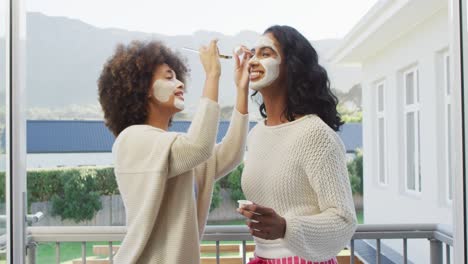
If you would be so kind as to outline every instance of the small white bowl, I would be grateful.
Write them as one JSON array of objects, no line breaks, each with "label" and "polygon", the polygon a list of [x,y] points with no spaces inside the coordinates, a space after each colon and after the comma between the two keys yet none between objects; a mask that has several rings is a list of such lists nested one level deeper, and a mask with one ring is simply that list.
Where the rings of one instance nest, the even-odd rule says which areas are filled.
[{"label": "small white bowl", "polygon": [[250,201],[246,200],[239,200],[237,201],[239,204],[239,208],[241,208],[245,205],[249,205],[254,204]]}]

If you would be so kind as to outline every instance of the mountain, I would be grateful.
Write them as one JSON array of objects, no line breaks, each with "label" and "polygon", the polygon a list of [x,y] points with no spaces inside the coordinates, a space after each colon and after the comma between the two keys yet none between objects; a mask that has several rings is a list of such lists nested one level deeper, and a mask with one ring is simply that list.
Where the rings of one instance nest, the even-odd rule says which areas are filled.
[{"label": "mountain", "polygon": [[[170,47],[181,52],[186,58],[191,71],[191,77],[186,85],[188,92],[186,96],[186,115],[190,116],[193,112],[201,95],[204,77],[203,70],[199,61],[198,54],[180,50],[183,46],[198,49],[199,45],[206,44],[215,37],[219,39],[220,53],[230,54],[233,48],[242,43],[248,46],[252,46],[260,34],[252,31],[242,31],[232,37],[221,33],[200,30],[191,35],[168,36],[154,33],[146,33],[110,28],[103,29],[85,23],[79,20],[62,17],[52,17],[33,12],[27,14],[27,56],[26,77],[27,105],[29,109],[37,109],[51,113],[60,109],[76,109],[83,105],[89,112],[97,103],[97,80],[104,63],[113,52],[118,43],[126,44],[136,39],[141,40],[161,40]],[[346,91],[359,81],[357,70],[333,66],[329,66],[325,60],[320,62],[328,69],[334,88],[341,91]],[[235,91],[232,75],[234,63],[232,60],[222,60],[222,76],[220,82],[220,104],[229,106],[235,104]],[[338,44],[338,39],[311,41],[320,54],[324,54]],[[4,40],[0,38],[0,61],[4,64],[3,50]],[[252,104],[252,112],[258,112],[256,104]],[[0,86],[0,96],[4,94],[5,88]],[[4,69],[4,65],[0,65],[0,69]],[[5,78],[0,74],[0,79]]]},{"label": "mountain", "polygon": [[355,84],[350,90],[346,92],[342,92],[338,90],[333,91],[335,95],[339,98],[339,102],[345,107],[349,110],[358,110],[362,109],[362,88],[361,84]]}]

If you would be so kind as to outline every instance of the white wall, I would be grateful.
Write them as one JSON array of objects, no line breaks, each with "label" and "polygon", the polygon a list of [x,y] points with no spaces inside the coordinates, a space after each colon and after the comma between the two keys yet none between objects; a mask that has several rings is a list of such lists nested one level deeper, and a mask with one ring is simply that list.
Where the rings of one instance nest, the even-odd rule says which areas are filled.
[{"label": "white wall", "polygon": [[[112,153],[54,153],[50,154],[27,154],[27,169],[43,168],[66,167],[89,166],[111,166],[113,163],[112,157]],[[5,171],[5,156],[3,153],[0,157],[0,171]]]},{"label": "white wall", "polygon": [[[363,128],[364,162],[364,215],[365,223],[373,224],[394,223],[442,223],[452,225],[452,215],[451,204],[445,200],[446,191],[443,155],[444,151],[443,94],[442,88],[438,84],[439,68],[437,64],[438,52],[449,48],[448,21],[448,12],[446,9],[439,12],[423,23],[418,25],[408,34],[401,37],[363,63]],[[422,191],[419,196],[405,192],[404,159],[405,148],[404,141],[404,128],[402,71],[411,66],[417,66],[419,71],[420,105],[420,145],[422,184]],[[375,82],[385,80],[385,108],[387,147],[386,154],[388,182],[387,186],[378,185],[377,162],[377,130]],[[409,257],[417,263],[429,263],[429,245],[426,240],[420,243],[409,242]],[[402,241],[396,243],[386,242],[399,250],[402,246]]]}]

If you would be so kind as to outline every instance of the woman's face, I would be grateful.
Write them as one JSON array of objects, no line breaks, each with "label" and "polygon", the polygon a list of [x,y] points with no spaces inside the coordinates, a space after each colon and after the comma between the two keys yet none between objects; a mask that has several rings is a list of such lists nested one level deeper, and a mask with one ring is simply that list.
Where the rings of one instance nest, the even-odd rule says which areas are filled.
[{"label": "woman's face", "polygon": [[252,49],[254,56],[250,59],[249,64],[250,80],[249,87],[255,91],[259,91],[275,82],[280,76],[284,63],[282,65],[282,54],[280,45],[271,33],[267,33],[259,38],[253,50]]},{"label": "woman's face", "polygon": [[152,81],[152,85],[149,96],[151,99],[155,100],[158,106],[166,108],[175,112],[181,112],[184,108],[184,84],[178,80],[176,74],[170,66],[166,64],[163,64],[158,66],[154,72]]}]

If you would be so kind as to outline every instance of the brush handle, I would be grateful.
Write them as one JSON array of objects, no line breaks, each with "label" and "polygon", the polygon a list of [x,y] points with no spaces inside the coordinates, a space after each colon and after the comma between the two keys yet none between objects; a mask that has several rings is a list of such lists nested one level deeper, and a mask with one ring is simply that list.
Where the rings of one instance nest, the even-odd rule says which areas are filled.
[{"label": "brush handle", "polygon": [[[196,53],[198,53],[200,52],[196,50],[191,48],[183,47],[182,49]],[[232,59],[232,56],[219,54],[219,57],[225,59]]]}]

